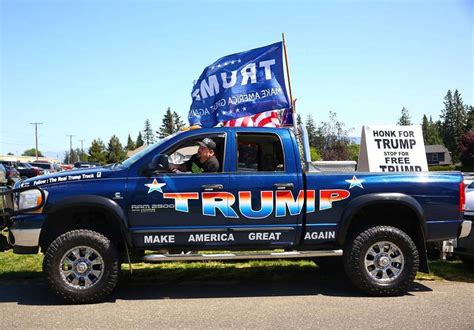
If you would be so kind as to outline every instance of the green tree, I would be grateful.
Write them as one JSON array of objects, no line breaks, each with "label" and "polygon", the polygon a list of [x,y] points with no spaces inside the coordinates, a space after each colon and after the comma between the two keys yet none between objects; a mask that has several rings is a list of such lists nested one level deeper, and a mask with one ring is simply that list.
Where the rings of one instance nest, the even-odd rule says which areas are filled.
[{"label": "green tree", "polygon": [[135,144],[130,135],[130,133],[128,136],[126,149],[129,150],[134,150],[136,148],[135,145]]},{"label": "green tree", "polygon": [[7,155],[13,155],[11,156],[15,155],[11,152],[8,152]]},{"label": "green tree", "polygon": [[81,148],[76,148],[74,151],[75,155],[77,156],[77,160],[75,161],[88,161],[88,157],[87,153],[80,149]]},{"label": "green tree", "polygon": [[318,135],[320,139],[321,147],[321,155],[324,160],[346,160],[350,159],[350,152],[349,148],[350,140],[348,135],[350,130],[346,130],[344,122],[338,120],[336,112],[330,111],[329,114],[329,120],[326,122],[322,122],[318,130]]},{"label": "green tree", "polygon": [[300,114],[297,114],[297,124],[299,127],[302,123],[303,122]]},{"label": "green tree", "polygon": [[116,163],[121,161],[125,159],[126,157],[126,153],[119,139],[116,135],[113,135],[110,139],[108,144],[107,151],[107,163]]},{"label": "green tree", "polygon": [[467,116],[466,125],[465,131],[468,132],[474,130],[474,106],[467,106],[466,104],[465,109],[465,111]]},{"label": "green tree", "polygon": [[99,137],[98,139],[94,139],[91,143],[91,145],[88,151],[88,157],[89,161],[94,162],[98,162],[102,164],[105,164],[107,160],[107,156],[104,143]]},{"label": "green tree", "polygon": [[162,139],[178,131],[183,127],[186,126],[177,112],[172,112],[170,108],[168,107],[164,115],[162,120],[162,124],[160,128],[156,133],[157,133],[158,138]]},{"label": "green tree", "polygon": [[318,161],[322,159],[321,156],[320,152],[314,147],[310,147],[310,153],[312,162],[313,161]]},{"label": "green tree", "polygon": [[441,129],[443,143],[452,154],[454,161],[459,161],[458,142],[460,138],[464,133],[466,128],[466,117],[465,108],[460,94],[457,89],[453,94],[449,89],[444,100],[444,108],[441,115],[442,123],[442,131]]},{"label": "green tree", "polygon": [[317,147],[316,145],[317,133],[317,129],[311,114],[308,114],[306,119],[305,126],[308,134],[308,138],[310,147]]},{"label": "green tree", "polygon": [[407,110],[404,106],[401,110],[401,116],[398,121],[397,124],[397,125],[404,126],[408,126],[412,125],[410,115],[408,109]]},{"label": "green tree", "polygon": [[427,144],[426,141],[427,133],[428,135],[429,122],[427,117],[426,114],[424,114],[422,120],[422,131],[425,143],[425,145]]},{"label": "green tree", "polygon": [[79,160],[78,157],[79,157],[78,153],[79,149],[74,150],[73,148],[71,151],[66,151],[64,157],[64,163],[73,164]]},{"label": "green tree", "polygon": [[349,151],[349,160],[352,160],[358,162],[358,160],[360,149],[360,145],[355,143],[350,143],[348,147]]},{"label": "green tree", "polygon": [[160,139],[164,138],[169,135],[173,134],[175,131],[174,126],[174,122],[173,113],[172,113],[170,108],[168,107],[162,119],[162,124],[157,134]]},{"label": "green tree", "polygon": [[178,131],[181,130],[184,126],[185,128],[185,124],[178,113],[175,110],[173,113],[173,118],[175,131]]},{"label": "green tree", "polygon": [[[23,156],[31,156],[35,157],[36,155],[36,149],[34,148],[30,148],[32,149],[25,150],[22,155]],[[38,149],[38,155],[39,157],[43,157],[43,154]]]},{"label": "green tree", "polygon": [[440,123],[438,122],[433,122],[431,115],[428,121],[428,119],[426,115],[424,115],[422,121],[422,129],[424,141],[425,146],[426,145],[431,145],[442,144],[442,141],[440,133]]},{"label": "green tree", "polygon": [[138,148],[144,145],[144,143],[141,132],[139,132],[135,145],[136,148]]},{"label": "green tree", "polygon": [[154,143],[155,141],[154,135],[153,132],[150,121],[149,119],[146,119],[143,134],[143,138],[144,142],[146,145],[150,145]]}]

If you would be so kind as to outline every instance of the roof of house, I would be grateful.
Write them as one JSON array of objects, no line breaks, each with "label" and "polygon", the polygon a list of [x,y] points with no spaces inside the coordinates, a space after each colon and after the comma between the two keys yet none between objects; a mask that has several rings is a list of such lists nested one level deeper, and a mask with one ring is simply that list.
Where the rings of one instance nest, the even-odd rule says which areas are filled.
[{"label": "roof of house", "polygon": [[425,149],[426,153],[442,153],[449,152],[447,148],[443,145],[425,145]]}]

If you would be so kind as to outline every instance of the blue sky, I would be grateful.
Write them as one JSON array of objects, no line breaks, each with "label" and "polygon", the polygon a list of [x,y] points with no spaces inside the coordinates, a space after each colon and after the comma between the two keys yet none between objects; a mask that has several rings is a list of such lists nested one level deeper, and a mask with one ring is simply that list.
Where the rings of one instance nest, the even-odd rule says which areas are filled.
[{"label": "blue sky", "polygon": [[222,56],[262,46],[281,40],[281,31],[286,33],[293,91],[298,100],[296,111],[304,116],[311,113],[316,121],[327,120],[329,110],[335,111],[352,131],[351,135],[358,136],[363,124],[391,124],[397,122],[402,106],[407,107],[414,121],[419,123],[424,112],[437,120],[443,106],[443,98],[448,89],[459,89],[466,104],[473,104],[473,1],[207,1],[22,1],[2,0],[1,5],[1,121],[0,154],[21,152],[34,146],[34,129],[30,122],[44,122],[39,128],[40,150],[60,154],[70,146],[67,134],[74,134],[74,147],[80,146],[79,139],[85,140],[84,146],[88,147],[93,138],[100,137],[106,142],[115,133],[125,143],[129,132],[134,139],[148,117],[154,129],[159,128],[164,111],[170,107],[185,118],[190,105],[192,83],[206,66]]}]

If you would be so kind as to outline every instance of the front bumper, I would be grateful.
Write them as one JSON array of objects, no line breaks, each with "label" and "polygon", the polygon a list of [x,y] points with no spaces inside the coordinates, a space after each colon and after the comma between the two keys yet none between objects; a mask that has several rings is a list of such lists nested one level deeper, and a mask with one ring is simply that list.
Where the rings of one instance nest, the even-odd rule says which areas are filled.
[{"label": "front bumper", "polygon": [[[0,251],[4,251],[13,247],[14,253],[22,254],[37,253],[39,246],[39,238],[41,233],[41,229],[45,218],[44,214],[37,214],[31,213],[43,208],[45,201],[45,193],[40,187],[26,187],[4,191],[0,191]],[[41,195],[41,203],[35,207],[27,209],[15,210],[15,202],[16,194],[31,189],[36,189],[40,191]]]}]

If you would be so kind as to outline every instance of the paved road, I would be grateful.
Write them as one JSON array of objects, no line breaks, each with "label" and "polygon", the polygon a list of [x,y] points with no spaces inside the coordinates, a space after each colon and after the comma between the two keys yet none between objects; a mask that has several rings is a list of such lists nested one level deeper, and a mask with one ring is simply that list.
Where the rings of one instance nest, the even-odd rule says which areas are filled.
[{"label": "paved road", "polygon": [[168,284],[148,282],[141,280],[126,280],[108,302],[92,305],[61,305],[60,301],[50,295],[42,280],[16,281],[0,284],[0,329],[37,327],[46,328],[91,328],[212,327],[240,327],[313,328],[317,327],[358,328],[474,328],[474,283],[438,282],[421,281],[416,283],[412,291],[407,296],[391,298],[378,298],[364,297],[347,283],[345,278],[327,278],[322,281],[312,281],[297,279],[293,282],[283,281],[268,281],[259,283],[251,281],[197,281]]}]

